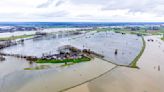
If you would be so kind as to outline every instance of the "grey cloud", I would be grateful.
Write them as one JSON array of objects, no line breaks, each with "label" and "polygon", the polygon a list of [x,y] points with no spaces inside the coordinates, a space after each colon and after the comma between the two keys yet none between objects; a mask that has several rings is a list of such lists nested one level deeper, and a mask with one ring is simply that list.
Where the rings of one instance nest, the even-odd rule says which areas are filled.
[{"label": "grey cloud", "polygon": [[36,14],[34,15],[47,18],[48,17],[65,17],[70,14],[66,11],[59,11],[57,12],[52,12],[48,13]]},{"label": "grey cloud", "polygon": [[42,4],[37,6],[37,8],[45,8],[52,4],[54,1],[55,0],[46,0],[48,1]]},{"label": "grey cloud", "polygon": [[128,11],[132,13],[141,12],[148,12],[159,13],[164,12],[164,8],[162,9],[157,8],[158,6],[163,5],[164,5],[164,1],[162,0],[46,0],[48,1],[38,6],[38,8],[43,8],[48,7],[53,4],[54,4],[55,7],[59,6],[65,2],[66,1],[68,1],[75,5],[83,4],[96,5],[100,5],[102,6],[102,10],[121,10],[126,9],[130,10]]},{"label": "grey cloud", "polygon": [[102,10],[121,10],[125,9],[129,10],[130,13],[142,12],[143,13],[151,12],[152,13],[161,14],[161,12],[164,13],[164,8],[164,7],[162,7],[163,9],[159,8],[161,9],[157,8],[157,7],[161,5],[164,5],[164,0],[68,0],[71,2],[75,4],[89,4],[100,5],[102,6]]},{"label": "grey cloud", "polygon": [[68,0],[71,2],[75,4],[103,4],[108,3],[106,2],[111,0]]},{"label": "grey cloud", "polygon": [[60,0],[57,2],[56,3],[55,5],[56,7],[62,5],[64,2],[64,0]]},{"label": "grey cloud", "polygon": [[37,6],[37,8],[46,8],[53,4],[56,4],[53,6],[57,6],[55,7],[59,6],[64,3],[64,0],[46,0],[48,1],[42,4]]},{"label": "grey cloud", "polygon": [[[136,0],[108,0],[111,1],[107,3],[106,6],[103,7],[102,10],[117,10],[128,9],[130,13],[131,11],[132,13],[139,12],[150,12],[157,13],[159,12],[155,12],[159,10],[155,8],[158,7],[160,5],[164,4],[164,1],[162,0],[144,0],[140,1]],[[164,8],[163,10],[158,11],[160,12],[163,12]]]},{"label": "grey cloud", "polygon": [[[157,15],[158,16],[162,14],[164,14],[164,0],[46,0],[48,1],[36,7],[41,8],[45,8],[51,6],[49,5],[54,5],[52,6],[57,7],[61,5],[67,1],[68,1],[72,4],[76,5],[77,7],[80,3],[80,5],[85,4],[92,5],[90,6],[94,5],[98,5],[102,6],[102,11],[113,10],[124,10],[126,9],[130,11],[128,12],[134,14],[138,12],[143,13],[152,13]],[[88,17],[90,16],[83,14],[85,15],[80,15],[76,17]],[[59,15],[60,17],[60,14]]]}]

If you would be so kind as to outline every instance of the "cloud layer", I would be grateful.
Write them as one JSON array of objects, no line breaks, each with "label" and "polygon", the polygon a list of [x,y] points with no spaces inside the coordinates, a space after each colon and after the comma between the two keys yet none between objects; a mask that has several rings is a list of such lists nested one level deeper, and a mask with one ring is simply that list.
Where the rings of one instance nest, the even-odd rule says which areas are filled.
[{"label": "cloud layer", "polygon": [[77,21],[92,22],[145,22],[152,21],[150,22],[164,21],[164,1],[162,0],[141,0],[143,1],[135,0],[1,0],[0,3],[0,21],[48,21],[57,22],[59,21],[63,22],[68,21],[68,22],[72,21],[73,22]]}]

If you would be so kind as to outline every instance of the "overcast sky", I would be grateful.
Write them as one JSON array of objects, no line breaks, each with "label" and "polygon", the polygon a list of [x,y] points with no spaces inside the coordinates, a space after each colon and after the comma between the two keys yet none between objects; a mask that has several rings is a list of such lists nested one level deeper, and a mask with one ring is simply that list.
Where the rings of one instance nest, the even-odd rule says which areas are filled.
[{"label": "overcast sky", "polygon": [[26,22],[32,21],[36,21],[65,22],[164,22],[164,0],[0,0],[0,22],[7,21],[16,21],[23,22],[28,21]]}]

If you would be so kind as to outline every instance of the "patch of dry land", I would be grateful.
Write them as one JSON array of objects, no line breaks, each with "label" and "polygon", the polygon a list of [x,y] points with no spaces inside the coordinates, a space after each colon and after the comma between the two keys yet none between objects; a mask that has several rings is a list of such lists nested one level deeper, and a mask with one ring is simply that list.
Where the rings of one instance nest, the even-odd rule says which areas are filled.
[{"label": "patch of dry land", "polygon": [[[139,58],[138,64],[137,64],[140,69],[135,69],[123,67],[118,67],[109,72],[102,76],[94,80],[92,80],[84,84],[70,89],[65,92],[164,92],[164,50],[164,42],[159,38],[155,36],[146,36],[144,38],[146,42],[146,47],[144,52],[140,59]],[[146,40],[151,39],[155,40],[153,42],[149,41],[149,42]]]}]

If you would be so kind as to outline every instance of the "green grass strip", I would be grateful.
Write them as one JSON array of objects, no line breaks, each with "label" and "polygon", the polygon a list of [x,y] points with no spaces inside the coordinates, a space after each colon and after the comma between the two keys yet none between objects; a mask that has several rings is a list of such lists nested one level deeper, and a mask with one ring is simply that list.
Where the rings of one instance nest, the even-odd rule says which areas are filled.
[{"label": "green grass strip", "polygon": [[92,60],[91,59],[87,57],[81,57],[83,58],[73,59],[66,59],[62,60],[50,59],[39,59],[35,62],[38,63],[69,63],[70,62],[77,63],[84,62]]},{"label": "green grass strip", "polygon": [[131,68],[139,68],[137,65],[137,61],[139,60],[142,55],[144,51],[146,46],[146,41],[145,43],[144,37],[142,37],[143,45],[142,49],[138,55],[132,62],[130,65]]}]

